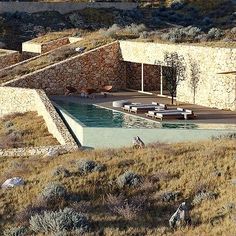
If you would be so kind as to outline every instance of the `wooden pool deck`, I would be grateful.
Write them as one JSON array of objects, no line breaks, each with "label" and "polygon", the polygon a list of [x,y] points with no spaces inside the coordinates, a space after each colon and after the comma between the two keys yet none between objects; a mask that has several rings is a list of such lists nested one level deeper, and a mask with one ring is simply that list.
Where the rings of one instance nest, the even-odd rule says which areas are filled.
[{"label": "wooden pool deck", "polygon": [[[166,97],[162,97],[154,95],[145,94],[137,92],[129,91],[123,91],[119,92],[115,92],[105,98],[99,94],[93,98],[82,98],[79,96],[51,96],[51,99],[54,100],[60,99],[60,100],[89,104],[95,104],[109,108],[119,111],[124,111],[120,108],[112,108],[112,101],[123,100],[128,100],[131,102],[147,103],[156,102],[166,104],[168,108],[174,108],[179,107],[192,110],[197,117],[193,120],[189,120],[185,121],[181,120],[166,120],[164,121],[192,123],[201,124],[199,123],[206,124],[219,124],[232,125],[236,127],[236,111],[229,111],[206,107],[198,105],[185,103],[177,101],[176,100],[174,105],[171,105],[171,99]],[[145,117],[145,114],[138,114],[136,116]]]}]

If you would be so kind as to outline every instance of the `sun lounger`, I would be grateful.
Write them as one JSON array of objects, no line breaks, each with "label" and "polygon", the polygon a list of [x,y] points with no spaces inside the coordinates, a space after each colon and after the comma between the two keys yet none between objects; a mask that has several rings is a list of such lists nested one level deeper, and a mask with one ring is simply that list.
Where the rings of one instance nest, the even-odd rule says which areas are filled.
[{"label": "sun lounger", "polygon": [[154,110],[150,110],[145,114],[147,117],[151,117],[154,118],[157,113],[171,113],[175,112],[179,113],[179,111],[175,109],[167,110],[161,109],[158,109]]},{"label": "sun lounger", "polygon": [[186,119],[194,118],[194,114],[191,110],[187,110],[180,108],[175,110],[170,111],[170,110],[165,111],[161,111],[157,112],[154,116],[155,118],[163,120],[163,119],[167,118],[171,119],[169,118],[176,119],[183,119],[188,120]]},{"label": "sun lounger", "polygon": [[131,107],[140,107],[147,106],[151,106],[156,105],[154,106],[160,105],[158,103],[154,102],[150,103],[152,104],[146,104],[138,103],[134,103],[126,105],[125,104],[123,108],[125,111],[129,111],[133,108]]},{"label": "sun lounger", "polygon": [[148,106],[141,106],[133,107],[129,110],[130,112],[139,113],[143,113],[148,111],[160,109],[158,110],[164,110],[164,107],[163,107],[159,105],[150,105]]}]

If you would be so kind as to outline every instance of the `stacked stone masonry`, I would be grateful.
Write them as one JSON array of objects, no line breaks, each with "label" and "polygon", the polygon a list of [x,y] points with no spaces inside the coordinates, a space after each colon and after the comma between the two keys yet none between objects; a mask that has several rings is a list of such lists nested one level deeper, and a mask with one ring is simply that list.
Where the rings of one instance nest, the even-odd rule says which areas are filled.
[{"label": "stacked stone masonry", "polygon": [[65,86],[73,86],[79,91],[84,88],[90,88],[99,89],[106,85],[112,85],[114,89],[122,89],[126,88],[126,75],[125,64],[122,60],[118,43],[114,42],[105,46],[100,47],[80,55],[78,55],[58,63],[52,65],[45,68],[6,83],[4,85],[8,86],[29,88],[42,89],[48,94],[53,95],[61,95],[65,93]]},{"label": "stacked stone masonry", "polygon": [[41,90],[28,89],[20,88],[4,87],[0,87],[0,116],[12,113],[18,112],[22,113],[30,111],[35,111],[44,118],[46,124],[50,133],[57,139],[60,144],[61,145],[57,145],[49,147],[35,147],[22,149],[0,150],[0,154],[5,155],[9,155],[13,153],[17,156],[22,155],[45,154],[50,149],[62,149],[68,151],[77,150],[78,147],[76,143],[58,114],[48,98],[45,93]]},{"label": "stacked stone masonry", "polygon": [[65,37],[63,38],[62,38],[48,42],[41,45],[41,53],[45,53],[49,51],[53,50],[62,46],[69,44],[70,42],[68,38],[69,37]]},{"label": "stacked stone masonry", "polygon": [[[160,66],[157,66],[145,64],[143,65],[144,83],[144,90],[147,91],[158,91],[160,87]],[[141,81],[142,71],[141,64],[139,63],[133,63],[127,62],[126,65],[126,79],[127,87],[128,89],[141,90]]]},{"label": "stacked stone masonry", "polygon": [[0,70],[7,67],[17,63],[20,61],[20,53],[15,51],[8,51],[7,49],[6,53],[4,53],[1,57],[1,52],[0,55]]}]

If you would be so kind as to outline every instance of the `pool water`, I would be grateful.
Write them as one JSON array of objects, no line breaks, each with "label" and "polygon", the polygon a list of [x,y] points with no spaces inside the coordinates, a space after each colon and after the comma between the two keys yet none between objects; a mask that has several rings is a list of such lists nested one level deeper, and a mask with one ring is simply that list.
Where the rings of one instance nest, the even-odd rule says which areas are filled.
[{"label": "pool water", "polygon": [[146,119],[116,111],[109,109],[103,108],[95,105],[89,104],[79,104],[60,100],[56,102],[63,110],[70,114],[73,118],[81,123],[87,127],[99,127],[116,128],[114,127],[121,128],[160,128],[160,124],[157,122],[153,122]]}]

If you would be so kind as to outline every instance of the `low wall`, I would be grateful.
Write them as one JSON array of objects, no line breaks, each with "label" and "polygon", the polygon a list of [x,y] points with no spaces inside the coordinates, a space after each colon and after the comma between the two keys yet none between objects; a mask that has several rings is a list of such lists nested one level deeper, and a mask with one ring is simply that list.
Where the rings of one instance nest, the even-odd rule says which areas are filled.
[{"label": "low wall", "polygon": [[101,2],[83,3],[61,2],[0,2],[0,14],[5,12],[9,12],[13,13],[17,11],[20,12],[24,12],[33,13],[41,11],[57,11],[63,14],[73,11],[88,8],[114,8],[124,10],[131,10],[137,8],[138,4],[137,3],[117,2]]},{"label": "low wall", "polygon": [[61,38],[47,42],[43,43],[38,43],[33,41],[29,41],[22,43],[22,50],[23,52],[38,53],[38,54],[45,53],[60,47],[66,45],[70,43],[68,37],[64,37],[62,38]]},{"label": "low wall", "polygon": [[235,126],[231,129],[219,129],[220,125],[215,125],[215,129],[207,129],[207,124],[204,124],[205,129],[182,129],[178,128],[174,129],[166,128],[155,128],[151,129],[137,128],[107,128],[89,127],[83,126],[78,122],[69,114],[62,109],[58,108],[67,123],[72,129],[75,136],[83,147],[98,148],[114,148],[129,147],[133,145],[132,143],[133,137],[138,136],[143,140],[145,144],[158,142],[165,143],[190,142],[201,141],[210,139],[218,136],[236,132]]},{"label": "low wall", "polygon": [[[180,82],[177,88],[177,100],[189,103],[194,103],[205,106],[223,109],[236,110],[236,75],[218,74],[222,72],[235,71],[236,65],[236,48],[224,48],[195,46],[179,44],[167,44],[149,43],[125,41],[120,41],[120,46],[123,60],[127,62],[144,63],[154,65],[161,65],[165,66],[164,57],[166,53],[171,53],[176,52],[184,58],[184,62],[186,66],[185,75],[185,80]],[[194,72],[199,80],[194,89],[190,82],[193,77]],[[194,95],[194,91],[195,89],[195,98]],[[158,82],[158,77],[156,81]]]},{"label": "low wall", "polygon": [[[16,51],[12,51],[6,50],[6,54],[3,54],[2,57],[0,53],[0,70],[11,65],[18,63],[20,60],[20,53]],[[5,51],[4,49],[3,51]]]},{"label": "low wall", "polygon": [[[45,93],[41,90],[28,89],[20,88],[4,87],[0,87],[0,116],[12,113],[18,112],[22,113],[30,111],[35,111],[44,118],[46,124],[49,132],[57,139],[60,144],[55,146],[56,150],[60,146],[67,151],[76,150],[78,147],[76,143],[58,114],[48,98]],[[37,153],[41,152],[41,155],[49,150],[47,149],[53,147],[31,147],[23,150],[27,150],[26,153]],[[6,154],[10,152],[15,151],[15,155],[24,154],[20,150],[22,149],[4,150],[0,149],[0,155],[2,152]]]},{"label": "low wall", "polygon": [[79,55],[73,57],[42,69],[14,80],[12,80],[3,84],[5,86],[20,87],[42,89],[48,94],[53,95],[61,95],[65,93],[65,87],[69,85],[75,87],[79,91],[83,88],[92,88],[96,89],[101,88],[106,85],[112,85],[114,89],[121,89],[126,87],[125,72],[125,63],[122,62],[121,57],[120,50],[118,41],[113,43],[109,44]]}]

